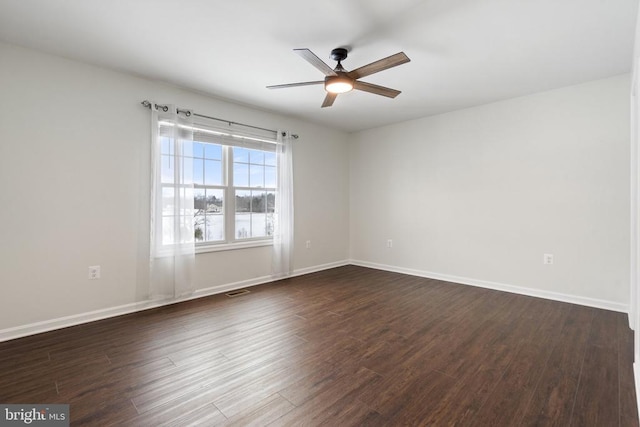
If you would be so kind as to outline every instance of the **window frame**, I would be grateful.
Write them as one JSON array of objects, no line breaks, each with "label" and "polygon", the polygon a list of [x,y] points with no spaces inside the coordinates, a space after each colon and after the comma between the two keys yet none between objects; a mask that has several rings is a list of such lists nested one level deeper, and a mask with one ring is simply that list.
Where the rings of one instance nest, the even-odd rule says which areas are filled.
[{"label": "window frame", "polygon": [[[273,192],[277,199],[277,182],[275,187],[235,187],[233,182],[234,168],[233,147],[269,152],[276,152],[276,140],[267,140],[262,137],[258,138],[247,136],[228,134],[214,131],[213,134],[219,134],[220,138],[214,137],[198,138],[197,134],[202,135],[202,132],[194,132],[193,140],[188,142],[194,143],[219,145],[222,149],[221,163],[222,175],[222,185],[204,184],[204,179],[202,184],[191,183],[192,190],[204,190],[206,195],[206,189],[222,190],[223,198],[223,240],[201,241],[194,240],[195,254],[202,253],[273,245],[273,235],[244,238],[237,238],[235,229],[236,213],[236,191],[243,190]],[[160,183],[161,188],[170,187],[177,191],[178,183]],[[192,124],[193,128],[209,133],[206,128],[202,129],[199,124]],[[160,251],[173,245],[161,243]],[[175,153],[174,155],[184,162],[185,156]],[[173,141],[174,151],[177,149],[178,141]],[[239,140],[238,142],[228,143],[230,138]],[[158,219],[162,220],[162,211],[160,210]],[[277,177],[278,166],[276,161],[275,169]],[[159,127],[159,137],[163,137]],[[243,138],[248,140],[243,144]],[[204,168],[202,176],[206,175]],[[194,232],[195,230],[195,215],[194,217]],[[162,170],[158,172],[162,177]],[[267,205],[264,212],[268,211]],[[194,193],[194,205],[195,203],[195,191]],[[164,241],[163,235],[160,241]]]}]

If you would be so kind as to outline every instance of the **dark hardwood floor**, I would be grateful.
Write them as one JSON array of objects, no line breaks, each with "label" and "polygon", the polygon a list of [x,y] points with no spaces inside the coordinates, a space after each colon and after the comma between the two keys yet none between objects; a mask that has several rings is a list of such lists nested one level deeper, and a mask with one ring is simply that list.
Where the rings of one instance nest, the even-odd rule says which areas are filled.
[{"label": "dark hardwood floor", "polygon": [[275,425],[377,426],[416,425],[522,426],[638,426],[632,368],[633,338],[625,314],[352,266],[347,266],[256,287],[249,294],[232,298],[219,295],[16,340],[0,343],[0,403],[70,403],[72,425],[160,426]]}]

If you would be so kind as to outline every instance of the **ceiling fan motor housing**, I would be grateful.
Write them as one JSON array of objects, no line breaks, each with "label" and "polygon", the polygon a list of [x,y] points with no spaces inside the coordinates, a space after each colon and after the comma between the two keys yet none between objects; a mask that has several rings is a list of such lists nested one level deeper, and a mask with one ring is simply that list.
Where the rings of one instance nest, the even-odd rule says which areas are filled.
[{"label": "ceiling fan motor housing", "polygon": [[344,48],[336,48],[331,51],[331,58],[336,61],[341,61],[347,58],[348,52],[348,50]]}]

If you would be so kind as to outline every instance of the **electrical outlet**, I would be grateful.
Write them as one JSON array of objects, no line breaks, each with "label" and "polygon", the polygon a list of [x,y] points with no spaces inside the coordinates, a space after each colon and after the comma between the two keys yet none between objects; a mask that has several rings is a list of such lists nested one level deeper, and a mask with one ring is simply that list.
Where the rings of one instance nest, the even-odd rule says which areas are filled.
[{"label": "electrical outlet", "polygon": [[544,254],[543,257],[543,264],[548,265],[550,265],[554,263],[554,258],[553,254]]},{"label": "electrical outlet", "polygon": [[387,248],[391,248],[393,247],[393,243],[392,239],[388,239],[387,242]]},{"label": "electrical outlet", "polygon": [[90,266],[88,267],[89,271],[88,278],[91,280],[95,280],[100,279],[101,273],[101,268],[98,264],[98,266]]},{"label": "electrical outlet", "polygon": [[310,249],[311,247],[311,240],[307,240],[306,243],[306,249]]}]

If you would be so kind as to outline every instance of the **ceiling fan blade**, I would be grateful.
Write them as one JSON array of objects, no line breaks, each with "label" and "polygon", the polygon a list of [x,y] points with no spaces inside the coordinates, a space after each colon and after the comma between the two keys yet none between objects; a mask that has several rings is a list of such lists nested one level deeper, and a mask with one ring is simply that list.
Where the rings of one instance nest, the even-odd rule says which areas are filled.
[{"label": "ceiling fan blade", "polygon": [[274,85],[266,86],[266,88],[271,89],[275,89],[286,88],[304,86],[322,84],[325,82],[323,81],[311,81],[309,82],[292,83],[288,84]]},{"label": "ceiling fan blade", "polygon": [[359,81],[354,81],[354,89],[356,89],[391,98],[394,98],[402,92],[397,90],[377,85]]},{"label": "ceiling fan blade", "polygon": [[295,54],[296,53],[327,76],[333,76],[337,75],[335,71],[328,65],[315,55],[311,50],[305,48],[303,49],[294,49]]},{"label": "ceiling fan blade", "polygon": [[327,94],[321,107],[323,108],[332,106],[338,94],[334,93],[327,92]]},{"label": "ceiling fan blade", "polygon": [[351,71],[347,74],[349,78],[357,79],[394,67],[410,61],[410,60],[403,51],[398,53],[363,66]]}]

